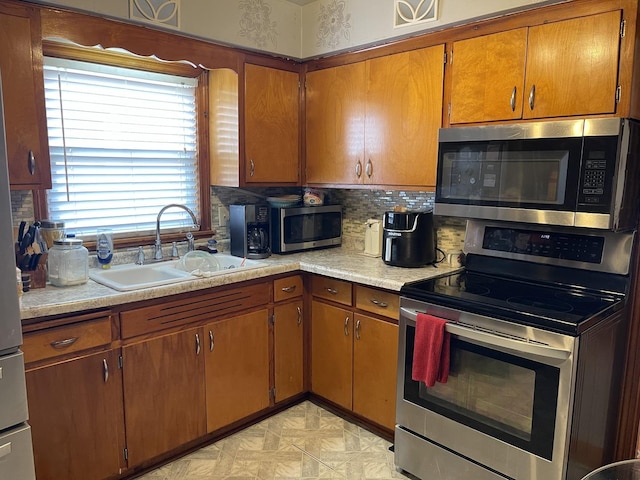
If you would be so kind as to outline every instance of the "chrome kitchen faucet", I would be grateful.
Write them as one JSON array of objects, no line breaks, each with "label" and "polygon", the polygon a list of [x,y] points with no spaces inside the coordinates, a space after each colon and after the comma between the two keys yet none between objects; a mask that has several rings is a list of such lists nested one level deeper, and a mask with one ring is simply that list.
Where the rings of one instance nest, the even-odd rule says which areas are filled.
[{"label": "chrome kitchen faucet", "polygon": [[196,217],[193,211],[184,205],[178,204],[169,204],[162,208],[159,212],[157,217],[156,228],[156,235],[154,249],[154,260],[158,261],[163,259],[162,248],[160,233],[160,222],[162,214],[168,209],[174,207],[180,208],[186,211],[191,217],[193,221],[194,227],[198,227],[198,222]]}]

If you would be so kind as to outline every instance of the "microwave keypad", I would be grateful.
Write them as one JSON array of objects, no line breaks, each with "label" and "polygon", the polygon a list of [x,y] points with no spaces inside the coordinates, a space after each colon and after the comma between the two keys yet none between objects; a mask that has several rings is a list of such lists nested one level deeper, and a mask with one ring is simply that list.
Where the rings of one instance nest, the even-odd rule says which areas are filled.
[{"label": "microwave keypad", "polygon": [[[606,177],[606,160],[602,159],[587,159],[585,165],[585,171],[582,194],[586,195],[603,195]],[[585,200],[589,203],[598,203],[599,199],[591,197],[590,199],[588,196]]]}]

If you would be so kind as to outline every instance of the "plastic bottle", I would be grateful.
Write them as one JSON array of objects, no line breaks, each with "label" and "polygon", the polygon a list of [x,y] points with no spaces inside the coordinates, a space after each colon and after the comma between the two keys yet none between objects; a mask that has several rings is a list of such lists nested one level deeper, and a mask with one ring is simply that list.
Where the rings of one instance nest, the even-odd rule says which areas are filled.
[{"label": "plastic bottle", "polygon": [[113,244],[112,231],[109,229],[103,229],[99,230],[98,229],[96,246],[97,254],[97,259],[102,268],[107,270],[110,266],[113,256]]}]

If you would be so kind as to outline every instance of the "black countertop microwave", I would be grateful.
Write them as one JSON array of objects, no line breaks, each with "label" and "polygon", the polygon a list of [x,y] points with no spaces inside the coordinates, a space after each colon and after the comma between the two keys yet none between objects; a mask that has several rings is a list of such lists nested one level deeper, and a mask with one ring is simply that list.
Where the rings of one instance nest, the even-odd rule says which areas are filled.
[{"label": "black countertop microwave", "polygon": [[276,208],[271,208],[270,219],[271,249],[273,253],[288,253],[319,248],[341,245],[342,221],[342,205],[324,205],[319,206]]},{"label": "black countertop microwave", "polygon": [[633,120],[616,118],[538,122],[484,126],[440,128],[436,191],[434,213],[439,215],[614,230],[628,230],[636,227],[638,210],[640,144],[639,123]]}]

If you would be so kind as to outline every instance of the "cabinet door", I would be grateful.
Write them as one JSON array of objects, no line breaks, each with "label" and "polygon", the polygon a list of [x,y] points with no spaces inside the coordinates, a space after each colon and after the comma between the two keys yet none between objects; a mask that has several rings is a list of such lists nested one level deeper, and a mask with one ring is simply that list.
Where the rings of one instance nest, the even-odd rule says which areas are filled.
[{"label": "cabinet door", "polygon": [[122,397],[122,380],[118,366],[118,350],[110,350],[26,371],[29,418],[32,434],[36,473],[38,480],[85,480],[89,478],[97,479],[117,476],[123,466],[124,432],[124,423]]},{"label": "cabinet door", "polygon": [[245,183],[299,183],[299,73],[250,64],[245,64]]},{"label": "cabinet door", "polygon": [[207,340],[206,368],[207,431],[211,432],[266,408],[269,406],[269,343],[268,310],[262,310],[209,324],[206,328]]},{"label": "cabinet door", "polygon": [[368,79],[365,136],[365,182],[372,184],[427,187],[435,185],[438,131],[442,123],[444,60],[444,44],[432,47],[383,57],[368,61]]},{"label": "cabinet door", "polygon": [[349,410],[352,408],[352,358],[353,346],[352,342],[353,326],[353,315],[351,311],[339,308],[316,301],[312,301],[312,350],[311,354],[312,388],[313,392]]},{"label": "cabinet door", "polygon": [[51,188],[51,180],[44,100],[44,88],[42,72],[42,56],[40,26],[38,13],[34,8],[11,4],[2,4],[0,8],[0,71],[2,78],[2,91],[4,102],[5,128],[10,181],[12,187],[23,189],[32,188]]},{"label": "cabinet door", "polygon": [[274,352],[275,374],[275,401],[278,402],[303,392],[303,373],[304,369],[303,346],[304,339],[303,308],[302,300],[282,305],[277,305],[274,309]]},{"label": "cabinet door", "polygon": [[354,184],[362,183],[364,176],[364,122],[366,95],[366,70],[364,62],[351,64],[311,72],[306,75],[306,183],[337,184]]},{"label": "cabinet door", "polygon": [[129,460],[129,466],[134,466],[197,438],[205,434],[204,359],[204,345],[201,327],[162,336],[123,347],[123,372],[127,441]]},{"label": "cabinet door", "polygon": [[398,343],[398,325],[359,314],[355,314],[355,331],[353,369],[353,411],[358,414],[390,429],[394,429],[395,421],[396,390]]},{"label": "cabinet door", "polygon": [[522,107],[527,39],[527,28],[513,30],[464,40],[453,43],[453,53],[451,65],[451,76],[452,80],[450,118],[450,124],[517,119],[522,117]]},{"label": "cabinet door", "polygon": [[615,113],[620,36],[621,10],[531,27],[529,32],[524,114],[524,118],[540,118],[561,116]]}]

